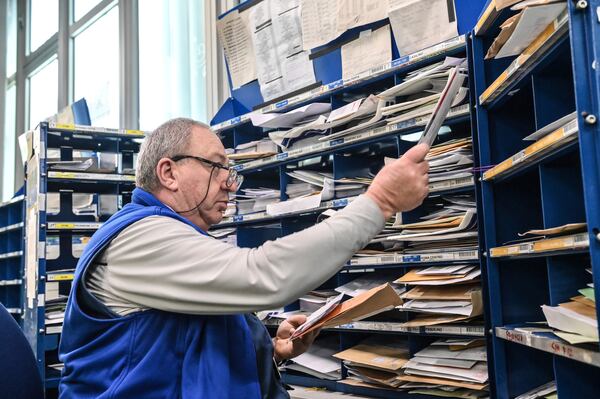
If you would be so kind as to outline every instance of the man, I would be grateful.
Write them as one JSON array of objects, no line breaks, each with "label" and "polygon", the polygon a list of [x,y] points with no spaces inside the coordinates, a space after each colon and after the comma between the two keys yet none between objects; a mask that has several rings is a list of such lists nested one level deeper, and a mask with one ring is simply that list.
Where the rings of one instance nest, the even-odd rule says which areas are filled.
[{"label": "man", "polygon": [[279,360],[293,357],[305,351],[315,336],[292,342],[288,338],[304,317],[290,319],[280,327],[272,343],[255,319],[240,314],[281,306],[323,283],[336,273],[355,252],[363,247],[383,228],[385,221],[396,212],[410,210],[419,205],[428,193],[428,164],[423,160],[429,148],[424,145],[415,146],[401,158],[381,170],[366,193],[332,217],[310,228],[252,249],[240,248],[215,240],[206,233],[210,227],[220,221],[227,206],[229,193],[236,191],[242,179],[229,167],[223,145],[206,125],[188,119],[180,118],[166,122],[146,138],[139,152],[136,174],[136,185],[131,202],[104,224],[90,240],[78,263],[66,313],[59,355],[65,365],[61,386],[61,398],[241,398],[286,397],[274,382],[271,357]]}]

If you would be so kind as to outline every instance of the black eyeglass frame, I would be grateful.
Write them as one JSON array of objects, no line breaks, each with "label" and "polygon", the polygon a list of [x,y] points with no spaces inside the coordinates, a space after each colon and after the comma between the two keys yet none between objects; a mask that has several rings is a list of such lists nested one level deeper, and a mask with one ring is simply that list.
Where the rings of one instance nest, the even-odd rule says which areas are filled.
[{"label": "black eyeglass frame", "polygon": [[[236,169],[224,165],[218,162],[215,162],[198,156],[186,155],[179,154],[169,158],[172,162],[177,162],[184,159],[194,159],[200,162],[205,163],[209,165],[214,169],[215,168],[223,169],[228,171],[228,176],[226,182],[226,186],[229,188],[236,182],[238,190],[243,181],[243,176],[238,174]],[[211,173],[212,176],[212,170]]]}]

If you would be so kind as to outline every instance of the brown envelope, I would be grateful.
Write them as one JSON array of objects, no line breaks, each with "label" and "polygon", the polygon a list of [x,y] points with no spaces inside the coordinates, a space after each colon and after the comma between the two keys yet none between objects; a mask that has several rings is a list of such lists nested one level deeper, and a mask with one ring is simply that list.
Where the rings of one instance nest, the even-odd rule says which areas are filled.
[{"label": "brown envelope", "polygon": [[412,282],[427,281],[450,280],[465,277],[467,273],[462,274],[444,275],[420,275],[416,273],[420,270],[414,269],[408,272],[404,275],[398,279],[393,282],[397,283],[401,283],[408,284]]},{"label": "brown envelope", "polygon": [[313,326],[302,333],[297,337],[300,337],[316,329],[326,327],[332,327],[360,320],[385,311],[390,310],[402,304],[402,300],[389,283],[385,283],[346,301],[338,305],[327,315]]},{"label": "brown envelope", "polygon": [[364,379],[365,382],[370,383],[378,384],[386,386],[397,387],[402,383],[396,379],[397,373],[378,370],[371,368],[357,366],[353,366],[348,368],[360,374],[357,378]]},{"label": "brown envelope", "polygon": [[511,36],[515,29],[521,17],[522,13],[520,13],[509,18],[500,26],[501,30],[497,37],[494,40],[492,44],[491,44],[485,57],[486,60],[494,58],[498,53]]},{"label": "brown envelope", "polygon": [[333,355],[335,357],[339,359],[367,366],[373,368],[386,371],[397,371],[409,361],[410,354],[407,348],[380,345],[360,344]]},{"label": "brown envelope", "polygon": [[558,306],[568,309],[581,315],[596,320],[597,316],[596,315],[596,310],[579,302],[569,302],[565,303],[562,303]]},{"label": "brown envelope", "polygon": [[464,285],[429,286],[417,286],[405,293],[401,295],[401,298],[410,300],[414,299],[425,300],[471,300],[471,292],[481,290],[480,284],[466,284]]},{"label": "brown envelope", "polygon": [[596,308],[596,306],[595,302],[586,297],[582,295],[581,295],[579,296],[578,296],[570,298],[572,301],[578,302],[594,309]]},{"label": "brown envelope", "polygon": [[401,375],[397,377],[398,380],[406,382],[419,382],[432,384],[439,385],[445,385],[457,387],[461,387],[476,390],[482,390],[486,388],[489,384],[483,384],[475,383],[453,380],[444,379],[440,378],[419,376],[413,375]]},{"label": "brown envelope", "polygon": [[401,327],[417,327],[437,325],[468,320],[483,314],[483,309],[482,294],[480,290],[471,292],[471,300],[474,305],[470,316],[455,315],[433,314],[419,315],[412,320],[400,324]]}]

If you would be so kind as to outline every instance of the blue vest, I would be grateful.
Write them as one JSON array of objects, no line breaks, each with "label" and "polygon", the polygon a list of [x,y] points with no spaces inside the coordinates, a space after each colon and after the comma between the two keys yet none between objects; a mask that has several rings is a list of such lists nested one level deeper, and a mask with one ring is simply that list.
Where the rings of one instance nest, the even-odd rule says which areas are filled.
[{"label": "blue vest", "polygon": [[150,194],[140,189],[135,189],[131,203],[111,217],[91,238],[78,263],[66,311],[60,347],[60,359],[65,365],[60,385],[60,398],[195,398],[226,399],[233,398],[261,398],[261,385],[257,368],[257,361],[252,332],[243,315],[191,315],[149,310],[122,317],[113,313],[86,290],[82,281],[87,268],[93,260],[124,228],[146,217],[156,215],[172,217],[195,228],[200,234],[207,234],[167,207]]}]

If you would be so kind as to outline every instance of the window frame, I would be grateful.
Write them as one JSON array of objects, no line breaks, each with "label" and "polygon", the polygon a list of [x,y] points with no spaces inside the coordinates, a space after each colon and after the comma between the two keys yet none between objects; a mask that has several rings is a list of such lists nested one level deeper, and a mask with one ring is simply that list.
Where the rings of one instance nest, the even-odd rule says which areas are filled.
[{"label": "window frame", "polygon": [[[29,30],[30,0],[9,0],[0,5],[0,21],[5,22],[7,17],[8,2],[16,1],[17,9],[17,58],[16,71],[12,76],[6,77],[6,63],[0,63],[0,108],[0,155],[5,150],[3,146],[5,119],[5,101],[6,91],[9,85],[16,85],[16,103],[15,138],[24,132],[28,124],[29,116],[28,80],[31,75],[54,57],[58,57],[58,87],[57,110],[62,109],[74,101],[74,58],[73,43],[76,36],[117,5],[119,9],[119,122],[121,128],[139,129],[139,61],[138,0],[102,0],[78,20],[74,21],[74,0],[58,0],[59,16],[58,32],[52,35],[47,41],[34,51],[29,54]],[[217,0],[205,2],[205,28],[207,73],[206,92],[207,115],[213,116],[225,99],[229,97],[228,86],[223,53],[217,42],[216,27],[217,16],[240,3],[240,0]],[[15,192],[23,183],[23,167],[18,146],[18,140],[15,140]],[[6,23],[0,23],[0,53],[6,54],[7,46]],[[3,183],[0,175],[0,188]]]}]

